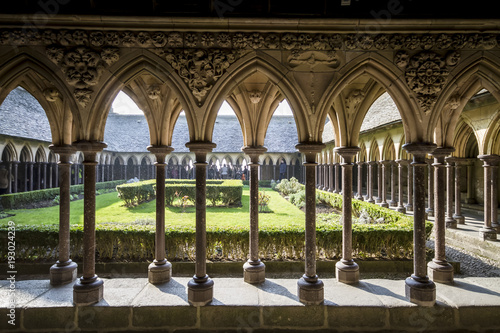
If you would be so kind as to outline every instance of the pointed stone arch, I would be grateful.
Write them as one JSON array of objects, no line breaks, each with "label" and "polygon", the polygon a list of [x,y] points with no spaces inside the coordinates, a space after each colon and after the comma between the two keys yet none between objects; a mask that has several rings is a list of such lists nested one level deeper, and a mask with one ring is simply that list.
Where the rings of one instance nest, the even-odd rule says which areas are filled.
[{"label": "pointed stone arch", "polygon": [[8,158],[8,162],[10,162],[19,161],[19,157],[16,149],[13,143],[9,141],[7,141],[5,146],[2,152],[2,155],[0,155],[2,162],[6,162],[7,160],[3,158]]},{"label": "pointed stone arch", "polygon": [[[272,83],[277,86],[280,91],[287,100],[293,112],[298,133],[299,141],[310,141],[311,126],[307,114],[308,107],[302,102],[306,99],[302,91],[298,88],[299,86],[291,76],[288,69],[281,63],[272,57],[262,52],[255,51],[237,61],[231,66],[229,71],[220,78],[214,86],[203,107],[204,112],[200,112],[202,119],[198,133],[191,140],[202,140],[211,141],[216,116],[219,109],[223,102],[239,84],[252,74],[258,71],[267,76]],[[243,118],[239,117],[240,123],[243,123]]]},{"label": "pointed stone arch", "polygon": [[[189,131],[194,127],[195,120],[192,116],[192,101],[189,93],[179,77],[170,65],[152,53],[138,51],[129,53],[112,66],[112,74],[106,78],[90,108],[89,120],[84,132],[84,139],[102,141],[104,136],[104,129],[109,110],[114,99],[120,91],[124,90],[145,113],[150,131],[151,145],[170,145],[174,126],[180,112],[184,110],[186,115]],[[175,99],[179,103],[166,103],[174,109],[168,116],[159,112],[155,114],[149,112],[151,105],[150,96],[155,95],[153,91],[148,91],[148,87],[138,82],[142,75],[147,75],[154,79],[166,95],[162,97],[167,100]]]},{"label": "pointed stone arch", "polygon": [[390,160],[392,161],[396,159],[396,154],[394,142],[390,136],[387,136],[384,141],[382,152],[382,159],[385,160]]},{"label": "pointed stone arch", "polygon": [[45,56],[42,57],[34,51],[22,48],[22,53],[16,54],[8,54],[4,57],[0,59],[4,64],[0,69],[0,105],[12,90],[19,86],[27,91],[39,102],[46,114],[50,126],[52,137],[52,143],[56,145],[71,144],[74,140],[75,135],[81,128],[82,122],[78,107],[73,97],[66,84],[55,73],[59,71],[48,59],[44,62]]},{"label": "pointed stone arch", "polygon": [[372,161],[378,161],[382,159],[382,155],[381,157],[379,146],[377,141],[373,138],[370,144],[370,155],[369,160]]},{"label": "pointed stone arch", "polygon": [[[405,82],[401,78],[401,70],[394,64],[380,55],[372,55],[365,53],[354,59],[347,65],[340,70],[318,106],[320,112],[318,124],[324,123],[325,117],[329,114],[337,120],[339,132],[337,146],[357,146],[361,125],[371,104],[386,91],[394,101],[400,113],[407,142],[426,142],[432,139],[425,134],[425,122],[414,99],[410,98],[411,93]],[[335,100],[350,83],[361,77],[367,77],[373,81],[372,86],[365,91],[365,95],[370,97],[363,100],[357,110],[350,117],[351,121],[346,120],[347,115],[339,110],[332,112],[331,108]]]}]

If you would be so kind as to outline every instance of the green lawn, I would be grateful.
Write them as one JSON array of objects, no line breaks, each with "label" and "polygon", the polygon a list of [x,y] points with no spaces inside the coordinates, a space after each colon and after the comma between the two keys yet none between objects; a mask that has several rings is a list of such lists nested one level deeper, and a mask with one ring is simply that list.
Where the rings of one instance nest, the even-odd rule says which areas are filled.
[{"label": "green lawn", "polygon": [[[96,223],[114,222],[129,223],[143,221],[154,224],[156,201],[148,202],[133,208],[126,208],[115,192],[96,196]],[[302,211],[282,198],[279,193],[269,189],[260,189],[271,196],[269,207],[274,213],[259,213],[259,225],[264,226],[274,226],[291,225],[303,226],[305,218]],[[235,226],[249,227],[249,188],[244,186],[242,200],[243,206],[235,208],[217,207],[207,207],[206,213],[207,227],[218,226],[216,227]],[[14,221],[18,225],[58,224],[59,206],[45,208],[16,210],[6,211],[6,213],[15,214],[15,216],[0,220],[0,225],[5,224],[10,220]],[[190,205],[183,214],[181,207],[167,207],[165,221],[167,226],[195,226],[195,208]],[[71,201],[71,211],[70,224],[83,224],[83,200]]]}]

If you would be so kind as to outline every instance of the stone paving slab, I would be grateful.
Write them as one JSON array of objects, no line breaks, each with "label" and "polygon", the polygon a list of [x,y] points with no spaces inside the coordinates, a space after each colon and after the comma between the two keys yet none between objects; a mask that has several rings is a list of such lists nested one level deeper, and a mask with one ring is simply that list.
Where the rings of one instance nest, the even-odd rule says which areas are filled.
[{"label": "stone paving slab", "polygon": [[[187,300],[187,283],[190,278],[173,278],[170,282],[159,285],[150,285],[146,278],[128,278],[104,279],[104,299],[95,305],[81,307],[72,305],[73,283],[57,287],[51,286],[47,280],[29,280],[16,282],[16,295],[18,318],[23,324],[16,330],[11,330],[4,319],[0,323],[0,332],[38,331],[93,330],[97,332],[130,331],[147,331],[154,330],[170,332],[181,330],[206,330],[250,332],[257,329],[279,329],[299,332],[307,329],[347,331],[363,330],[384,332],[390,330],[422,332],[429,331],[469,331],[473,332],[500,331],[500,316],[495,315],[500,311],[500,278],[478,277],[456,278],[453,285],[437,284],[437,305],[430,308],[420,307],[406,300],[404,280],[366,279],[355,285],[342,284],[333,279],[324,279],[325,303],[318,306],[306,306],[297,300],[297,279],[267,279],[265,283],[258,285],[250,285],[237,278],[214,278],[214,301],[207,306],[198,308],[190,306]],[[0,315],[5,318],[9,310],[6,299],[8,290],[4,285],[0,290]],[[481,318],[483,324],[478,324],[476,318]]]}]

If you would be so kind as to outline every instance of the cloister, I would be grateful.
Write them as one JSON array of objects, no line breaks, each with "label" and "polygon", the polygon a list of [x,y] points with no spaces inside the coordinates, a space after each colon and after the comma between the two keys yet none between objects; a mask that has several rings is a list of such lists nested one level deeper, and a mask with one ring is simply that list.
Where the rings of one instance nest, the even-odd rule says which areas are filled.
[{"label": "cloister", "polygon": [[[56,4],[63,13],[24,15],[17,9],[11,14],[0,14],[0,103],[18,85],[35,97],[45,111],[51,130],[50,161],[56,161],[61,208],[58,261],[50,268],[50,281],[54,286],[76,280],[76,268],[69,250],[69,191],[72,161],[81,159],[84,190],[84,242],[83,275],[77,279],[73,289],[73,303],[81,306],[100,302],[106,285],[95,273],[95,184],[106,171],[97,167],[105,147],[104,132],[111,104],[118,93],[123,90],[144,111],[150,135],[148,150],[155,158],[153,175],[160,186],[165,180],[169,154],[173,154],[172,137],[180,113],[184,111],[190,139],[184,144],[192,155],[196,182],[196,260],[194,276],[187,283],[188,302],[200,308],[212,302],[215,288],[223,288],[208,276],[206,268],[205,193],[209,156],[216,147],[213,136],[217,113],[224,101],[228,102],[238,118],[243,139],[242,151],[250,169],[250,254],[244,266],[244,281],[252,285],[265,281],[265,266],[258,257],[258,188],[259,168],[267,149],[264,143],[269,122],[278,104],[286,98],[292,110],[297,132],[296,149],[300,152],[306,193],[304,274],[297,282],[297,296],[306,305],[323,304],[325,287],[316,270],[315,243],[315,188],[343,193],[343,253],[335,268],[337,281],[348,285],[360,282],[359,267],[352,255],[352,197],[375,202],[383,206],[397,206],[398,211],[412,211],[414,220],[414,262],[412,275],[405,280],[406,299],[420,306],[431,307],[436,303],[436,283],[453,283],[453,267],[446,261],[445,244],[446,228],[454,228],[461,221],[460,200],[464,188],[470,202],[475,199],[484,205],[484,225],[477,235],[486,241],[495,240],[500,229],[497,218],[500,151],[500,88],[500,21],[496,19],[400,19],[389,14],[399,6],[388,4],[389,19],[279,18],[200,17],[192,18],[180,16],[161,17],[76,15],[59,0]],[[171,280],[172,268],[165,255],[164,187],[157,186],[155,258],[148,268],[148,283],[160,284]],[[401,120],[378,129],[361,133],[361,126],[371,105],[386,92],[397,106]],[[434,216],[435,258],[426,263],[425,219],[428,213]],[[472,158],[478,158],[482,164],[482,190],[479,196],[474,192],[479,186],[472,183]],[[332,141],[324,142],[325,127],[330,129]]]}]

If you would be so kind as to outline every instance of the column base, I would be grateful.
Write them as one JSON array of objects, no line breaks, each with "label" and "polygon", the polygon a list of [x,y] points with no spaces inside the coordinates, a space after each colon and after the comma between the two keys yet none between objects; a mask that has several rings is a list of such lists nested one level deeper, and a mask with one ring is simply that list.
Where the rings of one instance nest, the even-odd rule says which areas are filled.
[{"label": "column base", "polygon": [[396,209],[396,211],[401,213],[406,214],[406,208],[403,206],[398,206]]},{"label": "column base", "polygon": [[405,280],[405,294],[407,299],[411,302],[416,304],[420,306],[430,307],[434,306],[436,299],[436,287],[433,281],[426,279],[422,281],[413,275]]},{"label": "column base", "polygon": [[457,228],[457,221],[455,219],[451,218],[446,218],[445,223],[446,228],[455,229]]},{"label": "column base", "polygon": [[76,263],[69,260],[65,263],[60,263],[59,261],[55,264],[50,267],[50,284],[55,286],[60,285],[66,284],[74,281],[77,277],[77,267],[78,267]]},{"label": "column base", "polygon": [[479,237],[483,240],[496,240],[497,238],[497,234],[495,229],[491,228],[481,228],[479,231]]},{"label": "column base", "polygon": [[408,204],[406,205],[405,206],[406,210],[409,211],[413,211],[413,205],[412,204]]},{"label": "column base", "polygon": [[201,279],[197,278],[196,276],[188,282],[188,301],[191,305],[196,306],[204,306],[213,301],[213,290],[214,282],[206,274],[205,278]]},{"label": "column base", "polygon": [[396,201],[390,201],[389,203],[390,207],[397,207],[398,206],[398,202]]},{"label": "column base", "polygon": [[355,197],[355,199],[360,201],[364,201],[364,197],[361,195],[359,195]]},{"label": "column base", "polygon": [[348,261],[344,262],[340,261],[336,263],[336,278],[338,282],[349,284],[355,284],[359,282],[359,266],[353,261]]},{"label": "column base", "polygon": [[382,202],[378,203],[379,206],[384,208],[388,208],[389,206],[390,205],[386,202]]},{"label": "column base", "polygon": [[453,215],[453,219],[457,221],[458,224],[465,224],[465,217],[461,215]]},{"label": "column base", "polygon": [[244,275],[244,282],[252,284],[259,284],[265,282],[265,265],[259,260],[255,262],[249,260],[243,265]]},{"label": "column base", "polygon": [[430,208],[428,208],[425,210],[425,214],[426,213],[428,217],[433,217],[434,215],[434,210]]},{"label": "column base", "polygon": [[375,200],[373,198],[367,199],[366,203],[367,202],[373,204],[375,203]]},{"label": "column base", "polygon": [[498,233],[496,234],[500,233],[500,224],[492,223],[492,228]]},{"label": "column base", "polygon": [[454,271],[453,267],[447,262],[437,261],[433,260],[427,264],[428,270],[428,275],[431,280],[435,282],[442,283],[452,284],[454,280]]},{"label": "column base", "polygon": [[155,261],[148,266],[148,282],[152,284],[160,284],[165,283],[170,281],[172,274],[172,266],[170,262],[166,261],[162,264],[159,264]]},{"label": "column base", "polygon": [[[324,301],[324,286],[323,282],[316,277],[314,278],[310,278],[305,275],[299,279],[297,283],[297,292],[300,302],[301,302],[307,305],[321,305]],[[310,280],[311,282],[307,281]]]},{"label": "column base", "polygon": [[82,278],[78,279],[73,288],[73,303],[76,305],[81,305],[81,306],[94,304],[102,300],[103,296],[103,286],[104,282],[99,278],[98,278],[96,274],[93,278],[86,280]]}]

